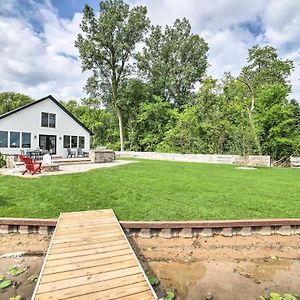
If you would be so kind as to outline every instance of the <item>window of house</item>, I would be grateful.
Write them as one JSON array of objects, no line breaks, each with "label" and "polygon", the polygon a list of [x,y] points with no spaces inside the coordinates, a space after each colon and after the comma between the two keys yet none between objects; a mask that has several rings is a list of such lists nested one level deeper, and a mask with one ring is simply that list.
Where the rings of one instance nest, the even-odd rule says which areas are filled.
[{"label": "window of house", "polygon": [[56,119],[56,115],[51,113],[49,115],[49,127],[54,128],[55,128]]},{"label": "window of house", "polygon": [[8,146],[8,132],[6,131],[0,131],[0,147],[5,148],[9,147]]},{"label": "window of house", "polygon": [[13,148],[19,148],[20,146],[20,132],[10,132],[10,147]]},{"label": "window of house", "polygon": [[64,135],[63,138],[63,148],[70,148],[70,136]]},{"label": "window of house", "polygon": [[22,148],[31,148],[31,133],[29,133],[23,132],[22,135]]},{"label": "window of house", "polygon": [[71,148],[77,148],[77,136],[71,136]]},{"label": "window of house", "polygon": [[42,127],[46,127],[55,128],[56,126],[56,114],[50,113],[48,113],[42,112],[41,117],[41,125]]},{"label": "window of house", "polygon": [[79,136],[79,148],[80,148],[84,149],[85,145],[85,138],[83,136]]},{"label": "window of house", "polygon": [[41,126],[44,127],[48,127],[48,113],[46,113],[42,112],[41,122]]}]

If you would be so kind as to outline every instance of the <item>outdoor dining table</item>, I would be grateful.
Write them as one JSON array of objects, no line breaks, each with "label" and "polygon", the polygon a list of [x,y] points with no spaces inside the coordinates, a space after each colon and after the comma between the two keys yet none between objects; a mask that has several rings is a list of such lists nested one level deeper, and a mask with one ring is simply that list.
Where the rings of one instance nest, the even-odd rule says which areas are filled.
[{"label": "outdoor dining table", "polygon": [[[35,160],[42,160],[43,155],[47,154],[48,153],[50,152],[46,150],[28,150],[30,151],[26,151],[26,156],[31,158]],[[50,154],[51,156],[51,153]]]}]

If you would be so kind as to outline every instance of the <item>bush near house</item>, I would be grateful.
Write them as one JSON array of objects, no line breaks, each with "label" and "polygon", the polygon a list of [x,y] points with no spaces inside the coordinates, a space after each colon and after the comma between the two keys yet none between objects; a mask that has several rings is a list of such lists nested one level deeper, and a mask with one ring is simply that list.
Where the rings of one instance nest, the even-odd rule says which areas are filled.
[{"label": "bush near house", "polygon": [[1,153],[0,151],[0,168],[4,167],[6,164],[5,158],[4,157]]}]

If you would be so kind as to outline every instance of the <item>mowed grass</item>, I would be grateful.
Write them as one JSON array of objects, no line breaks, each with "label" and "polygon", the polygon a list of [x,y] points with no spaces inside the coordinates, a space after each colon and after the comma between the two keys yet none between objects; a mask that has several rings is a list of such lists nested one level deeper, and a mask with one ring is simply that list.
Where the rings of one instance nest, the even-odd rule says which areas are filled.
[{"label": "mowed grass", "polygon": [[7,176],[0,176],[0,217],[22,217],[55,218],[62,212],[112,208],[120,220],[196,220],[229,219],[276,218],[300,217],[300,169],[260,168],[256,170],[238,170],[235,166],[227,165],[221,165],[142,160],[138,162],[118,167],[68,175],[51,176],[29,179]]}]

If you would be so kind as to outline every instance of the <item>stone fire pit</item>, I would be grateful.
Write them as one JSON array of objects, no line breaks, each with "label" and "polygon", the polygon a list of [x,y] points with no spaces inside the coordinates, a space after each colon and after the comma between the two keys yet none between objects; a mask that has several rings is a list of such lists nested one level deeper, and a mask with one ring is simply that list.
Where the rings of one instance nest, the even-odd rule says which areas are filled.
[{"label": "stone fire pit", "polygon": [[55,163],[50,163],[52,164],[48,164],[42,165],[42,172],[54,172],[59,171],[59,164]]},{"label": "stone fire pit", "polygon": [[97,149],[95,150],[90,150],[89,155],[91,162],[96,163],[106,163],[113,162],[115,159],[115,154],[113,150],[107,149]]}]

